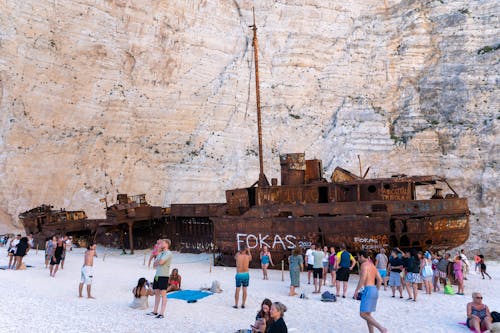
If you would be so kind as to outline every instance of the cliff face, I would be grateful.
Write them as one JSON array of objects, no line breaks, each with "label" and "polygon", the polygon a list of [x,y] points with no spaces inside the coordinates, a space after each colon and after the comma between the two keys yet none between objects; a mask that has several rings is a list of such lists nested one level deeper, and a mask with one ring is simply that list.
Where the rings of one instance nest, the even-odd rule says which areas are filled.
[{"label": "cliff face", "polygon": [[[225,189],[247,186],[258,179],[258,167],[251,29],[253,1],[137,1],[117,0],[85,1],[6,1],[0,2],[0,187],[0,232],[20,227],[17,214],[45,202],[71,210],[84,209],[90,217],[104,217],[104,207],[98,200],[106,195],[111,202],[118,193],[145,193],[152,204],[165,206],[175,202],[223,202]],[[329,1],[256,1],[255,6],[258,31],[265,170],[268,177],[278,177],[279,153],[305,152],[307,157],[322,159],[327,177],[336,165],[358,171],[358,154],[373,176],[388,176],[394,173],[444,175],[461,196],[469,197],[472,227],[468,247],[499,252],[500,236],[497,215],[499,93],[499,1],[397,0]]]}]

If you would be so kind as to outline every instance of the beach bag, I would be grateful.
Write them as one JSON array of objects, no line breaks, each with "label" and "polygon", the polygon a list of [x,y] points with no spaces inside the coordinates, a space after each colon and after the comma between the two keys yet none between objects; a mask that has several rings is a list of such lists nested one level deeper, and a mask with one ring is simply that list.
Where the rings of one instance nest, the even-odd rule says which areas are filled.
[{"label": "beach bag", "polygon": [[422,271],[422,275],[424,278],[433,276],[433,274],[432,267],[428,265],[424,266],[424,267]]},{"label": "beach bag", "polygon": [[328,291],[325,291],[321,296],[321,301],[326,302],[336,302],[336,296]]},{"label": "beach bag", "polygon": [[444,287],[444,294],[449,295],[455,295],[455,293],[452,286],[450,284],[446,284]]},{"label": "beach bag", "polygon": [[498,322],[500,322],[500,313],[495,311],[492,311],[491,313],[492,321],[493,323]]}]

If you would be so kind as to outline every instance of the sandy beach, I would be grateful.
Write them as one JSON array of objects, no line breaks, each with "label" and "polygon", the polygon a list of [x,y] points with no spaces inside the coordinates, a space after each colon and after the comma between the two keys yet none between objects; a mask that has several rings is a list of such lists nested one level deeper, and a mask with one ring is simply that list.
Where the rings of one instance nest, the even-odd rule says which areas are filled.
[{"label": "sandy beach", "polygon": [[[84,250],[77,248],[67,254],[65,268],[57,273],[55,278],[49,277],[49,271],[44,266],[44,251],[31,250],[23,262],[34,267],[22,271],[0,270],[0,292],[2,299],[0,306],[2,332],[195,332],[232,333],[238,329],[247,328],[252,324],[261,302],[266,297],[283,303],[289,308],[284,317],[290,332],[367,332],[366,324],[359,316],[359,302],[351,298],[341,299],[334,303],[324,303],[320,301],[320,295],[312,294],[313,286],[307,284],[307,273],[302,273],[299,291],[305,293],[308,299],[287,296],[289,288],[289,273],[285,271],[283,282],[281,270],[270,270],[269,280],[263,280],[261,270],[252,269],[246,309],[233,309],[235,268],[214,267],[210,273],[210,254],[182,254],[175,252],[171,268],[178,268],[183,280],[182,289],[197,289],[210,286],[213,280],[220,281],[223,292],[209,296],[192,303],[176,299],[169,299],[164,320],[146,316],[146,310],[134,310],[128,307],[133,297],[131,291],[140,276],[152,280],[155,272],[143,264],[145,254],[149,257],[149,251],[138,251],[133,255],[120,255],[120,251],[115,249],[108,250],[98,247],[98,257],[94,262],[94,280],[92,291],[96,299],[78,298],[77,292]],[[392,332],[470,332],[467,328],[458,324],[465,321],[465,309],[473,291],[483,292],[484,302],[493,311],[500,311],[500,264],[487,260],[489,274],[494,280],[483,280],[480,275],[470,274],[465,284],[465,296],[451,296],[438,293],[431,295],[420,294],[418,302],[391,297],[391,290],[381,291],[375,318]],[[348,297],[352,297],[358,279],[358,275],[350,275]],[[0,266],[7,265],[6,247],[0,249],[1,253]],[[150,296],[149,303],[151,311],[155,299]],[[327,282],[326,290],[334,292]]]}]

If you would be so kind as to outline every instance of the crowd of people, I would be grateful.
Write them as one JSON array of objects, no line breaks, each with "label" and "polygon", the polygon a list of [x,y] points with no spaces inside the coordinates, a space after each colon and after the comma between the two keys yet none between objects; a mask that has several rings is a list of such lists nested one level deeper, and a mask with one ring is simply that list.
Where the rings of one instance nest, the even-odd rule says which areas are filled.
[{"label": "crowd of people", "polygon": [[[356,257],[347,250],[344,244],[340,244],[338,252],[334,247],[320,247],[313,243],[303,256],[301,247],[295,247],[288,258],[290,279],[290,287],[289,296],[296,296],[300,283],[300,273],[307,269],[307,282],[314,285],[314,293],[321,293],[322,286],[336,287],[336,297],[347,297],[349,276],[357,265],[359,273],[359,280],[352,297],[360,300],[360,315],[367,323],[369,332],[373,332],[375,328],[382,332],[388,331],[371,315],[376,309],[380,288],[390,289],[395,299],[397,290],[399,298],[403,299],[406,290],[408,301],[417,302],[420,291],[429,294],[442,291],[464,295],[464,281],[473,269],[463,249],[452,257],[450,253],[436,253],[394,248],[388,257],[383,247],[376,254],[361,250]],[[173,255],[170,249],[171,243],[169,239],[159,239],[154,245],[148,266],[152,263],[156,273],[152,285],[142,276],[132,290],[133,300],[129,307],[136,309],[149,309],[148,297],[155,296],[153,311],[146,313],[159,319],[164,318],[167,302],[167,292],[181,290],[182,279],[177,268],[170,270]],[[250,330],[253,333],[287,333],[287,327],[283,317],[287,307],[280,302],[272,302],[267,298],[262,301],[261,307]],[[245,308],[250,277],[249,266],[253,256],[249,248],[244,247],[235,254],[236,266],[234,308]],[[54,278],[59,268],[63,270],[66,251],[71,251],[72,239],[67,236],[55,236],[45,242],[45,267],[49,268],[50,276]],[[472,292],[472,302],[467,304],[466,314],[467,318],[466,324],[471,330],[478,331],[491,329],[493,320],[489,309],[482,301],[482,295],[477,292]],[[8,246],[9,263],[8,268],[19,269],[22,265],[22,259],[33,245],[33,237],[18,235],[2,243]],[[93,258],[97,257],[95,245],[90,244],[85,251],[78,297],[83,297],[83,287],[87,285],[87,297],[92,299],[91,289],[93,274]],[[264,245],[259,254],[264,281],[268,279],[268,266],[274,265],[270,249]],[[486,270],[485,257],[479,253],[474,259],[475,264],[474,271],[491,279]],[[451,285],[456,285],[456,292],[452,289]]]},{"label": "crowd of people", "polygon": [[[420,288],[428,295],[441,291],[441,285],[445,292],[463,295],[465,290],[464,283],[471,268],[469,261],[463,249],[453,257],[447,252],[443,254],[437,252],[433,253],[429,251],[424,252],[411,249],[401,250],[397,248],[392,249],[389,257],[385,254],[385,249],[381,247],[378,254],[368,252],[363,250],[358,253],[358,260],[341,244],[338,253],[334,247],[320,247],[313,243],[303,258],[301,249],[296,247],[288,258],[290,279],[290,287],[289,296],[297,296],[296,288],[300,288],[300,272],[307,268],[308,285],[313,277],[314,293],[321,293],[321,287],[326,285],[327,279],[330,273],[331,281],[330,287],[336,287],[336,297],[340,297],[341,286],[343,299],[347,294],[349,276],[359,261],[359,283],[352,297],[361,300],[360,309],[360,316],[367,322],[369,333],[376,328],[381,332],[386,332],[385,328],[372,317],[371,313],[375,311],[378,297],[378,291],[383,285],[384,291],[390,286],[392,293],[392,297],[396,298],[396,289],[399,293],[399,298],[404,299],[403,290],[406,290],[408,301],[417,302]],[[467,307],[467,326],[473,330],[480,332],[479,328],[484,329],[490,329],[492,320],[489,309],[481,304],[482,297],[477,293],[473,293],[473,301]],[[249,250],[244,248],[235,256],[237,268],[235,302],[234,308],[238,307],[239,288],[243,287],[243,308],[247,296],[248,278],[248,264],[251,260],[251,254]],[[479,271],[484,279],[485,275],[491,279],[486,270],[484,255],[479,254],[475,256],[476,265],[475,272]],[[267,246],[260,254],[264,278],[268,280],[265,264],[269,263],[268,259],[262,260],[263,256],[272,258]],[[251,327],[253,332],[269,332],[261,329],[265,326],[263,320],[257,316],[255,324]],[[262,310],[258,313],[267,313],[270,301],[266,299],[262,304]],[[457,286],[456,293],[453,289],[452,284]]]}]

